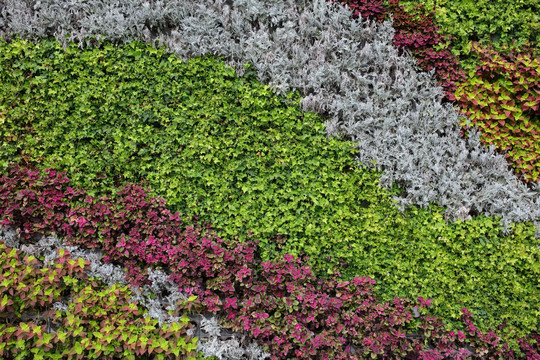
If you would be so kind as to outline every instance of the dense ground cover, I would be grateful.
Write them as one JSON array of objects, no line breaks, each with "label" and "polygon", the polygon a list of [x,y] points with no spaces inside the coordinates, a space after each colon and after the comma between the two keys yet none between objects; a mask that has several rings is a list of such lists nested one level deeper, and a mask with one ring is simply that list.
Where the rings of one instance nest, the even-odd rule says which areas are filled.
[{"label": "dense ground cover", "polygon": [[[21,251],[21,256],[33,256],[41,262],[49,266],[59,259],[59,253],[69,251],[70,258],[78,261],[82,260],[86,263],[84,274],[85,278],[93,278],[109,287],[126,287],[130,290],[124,293],[130,293],[129,302],[137,304],[139,309],[139,317],[148,317],[157,320],[160,328],[164,325],[178,324],[183,326],[186,322],[184,314],[188,313],[188,327],[186,331],[189,337],[196,337],[199,354],[208,358],[225,359],[236,359],[263,360],[271,356],[249,336],[224,329],[218,320],[217,316],[204,315],[200,313],[200,306],[194,297],[180,290],[177,284],[169,280],[169,274],[157,268],[147,268],[147,284],[141,286],[130,284],[127,276],[126,270],[123,266],[103,261],[103,249],[97,248],[92,249],[68,244],[56,235],[35,235],[30,243],[24,233],[17,233],[17,228],[0,226],[0,237],[7,247]],[[71,306],[72,298],[64,297],[62,301],[56,302],[51,306],[40,307],[42,313],[52,310],[60,310],[64,311]],[[55,327],[47,326],[46,331],[51,334],[55,334]],[[4,266],[4,272],[10,272],[13,266]],[[36,324],[41,325],[39,318],[34,318]],[[158,352],[153,352],[152,356],[158,356]],[[147,322],[151,319],[139,319]],[[47,197],[47,194],[42,192],[41,195]],[[43,234],[43,228],[38,233]],[[12,297],[8,292],[8,299]],[[11,321],[12,326],[16,323]]]},{"label": "dense ground cover", "polygon": [[[386,52],[384,43],[385,36],[381,35],[381,31],[386,34],[386,27],[372,27],[371,30],[376,29],[380,32],[375,35],[376,40],[365,36],[370,30],[364,29],[362,35],[359,37],[363,39],[359,42],[360,47],[369,50],[372,45],[375,51],[371,54],[370,51],[365,51],[367,57],[376,58],[376,60],[370,62],[364,58],[358,72],[349,73],[346,70],[344,74],[336,74],[335,69],[339,68],[342,72],[348,65],[345,64],[351,59],[342,61],[342,64],[333,69],[333,64],[328,68],[327,63],[319,63],[320,57],[327,56],[326,62],[330,62],[336,60],[335,58],[329,59],[335,52],[343,55],[343,52],[349,43],[346,41],[343,42],[332,42],[332,32],[319,24],[331,24],[329,27],[332,30],[340,27],[336,26],[336,18],[334,16],[325,18],[324,11],[320,11],[323,8],[319,5],[315,5],[315,23],[311,13],[308,11],[302,14],[300,23],[291,28],[289,14],[294,18],[295,15],[291,13],[289,8],[284,11],[271,8],[270,13],[275,15],[268,15],[268,9],[260,4],[253,5],[256,1],[236,2],[235,1],[227,2],[231,7],[239,7],[230,12],[227,6],[215,5],[221,15],[215,24],[209,19],[215,19],[210,15],[212,11],[206,12],[199,7],[196,11],[191,8],[191,4],[185,4],[185,14],[182,13],[184,10],[178,12],[160,2],[163,11],[159,11],[153,8],[155,4],[150,6],[150,8],[142,7],[139,9],[134,5],[137,11],[130,8],[131,5],[123,4],[120,11],[122,14],[122,22],[125,18],[125,23],[120,22],[115,30],[111,32],[108,30],[105,31],[107,35],[126,42],[132,34],[139,33],[144,28],[143,32],[146,39],[147,35],[144,31],[148,30],[147,25],[151,28],[152,37],[158,32],[164,30],[168,35],[165,36],[167,44],[176,51],[184,55],[192,56],[193,53],[209,52],[226,54],[226,58],[244,62],[246,58],[253,62],[253,59],[265,59],[262,63],[253,63],[257,70],[257,74],[261,78],[271,82],[273,86],[278,85],[278,88],[285,89],[288,87],[302,89],[302,91],[309,96],[303,100],[303,104],[311,104],[312,108],[321,109],[321,112],[328,114],[329,107],[331,109],[332,116],[337,116],[339,120],[346,119],[344,123],[341,123],[341,129],[336,132],[343,131],[348,135],[352,134],[351,138],[354,139],[363,135],[359,135],[357,130],[348,133],[343,130],[348,128],[365,128],[365,132],[372,136],[374,132],[370,126],[370,121],[358,122],[355,125],[354,121],[358,121],[356,112],[353,117],[354,121],[350,121],[351,113],[345,100],[359,100],[355,97],[343,90],[348,84],[342,81],[341,84],[332,77],[335,75],[348,80],[348,75],[354,75],[355,80],[359,80],[361,84],[374,75],[369,73],[377,74],[375,77],[380,79],[386,79],[384,69],[382,70],[379,67],[384,62],[386,65],[386,60],[382,61],[385,56],[392,58],[390,62],[392,65],[388,73],[389,78],[392,78],[392,82],[399,82],[402,72],[407,73],[407,67],[405,63],[395,62],[392,54]],[[397,234],[400,235],[402,231],[406,230],[413,234],[420,234],[426,231],[426,237],[429,238],[436,234],[437,240],[442,240],[447,245],[447,241],[455,239],[462,240],[466,243],[468,240],[478,241],[477,246],[471,250],[476,254],[484,254],[483,252],[487,248],[488,255],[485,263],[478,262],[473,254],[470,259],[467,253],[463,256],[463,249],[459,247],[459,242],[454,244],[457,257],[450,257],[449,261],[443,256],[443,260],[435,258],[433,268],[427,267],[422,263],[433,259],[430,257],[432,251],[441,253],[440,249],[430,247],[425,252],[418,252],[415,247],[408,243],[408,238],[404,238],[403,246],[400,245],[398,251],[404,254],[404,258],[397,259],[406,263],[403,259],[405,258],[414,258],[415,262],[421,264],[422,269],[427,269],[431,272],[447,268],[449,264],[455,264],[457,262],[459,266],[470,264],[472,259],[474,266],[487,267],[492,266],[492,271],[495,274],[493,263],[498,261],[498,258],[505,258],[507,250],[499,244],[494,245],[492,241],[495,238],[501,240],[502,243],[507,240],[504,237],[500,237],[500,228],[496,225],[497,219],[473,218],[474,224],[470,223],[467,226],[450,227],[450,231],[441,215],[440,209],[432,208],[434,215],[432,220],[432,214],[428,211],[419,213],[414,207],[405,215],[405,222],[399,223],[394,231],[388,231],[382,235],[378,233],[378,226],[368,227],[363,235],[369,234],[368,241],[372,241],[377,245],[368,248],[369,251],[374,251],[374,248],[379,248],[386,252],[386,260],[388,260],[388,264],[384,263],[381,266],[375,265],[376,271],[380,271],[380,277],[392,275],[388,272],[384,273],[384,270],[388,268],[388,265],[393,260],[388,258],[388,253],[391,253],[397,249],[393,244],[392,239],[385,244],[389,246],[380,246],[379,235],[384,236],[390,234],[389,237]],[[535,85],[534,74],[536,64],[531,66],[523,62],[507,62],[506,54],[490,56],[496,58],[500,56],[505,60],[501,62],[499,58],[496,62],[487,61],[478,68],[477,78],[472,82],[464,86],[461,101],[467,103],[468,101],[469,111],[477,114],[473,116],[479,126],[485,120],[481,118],[486,115],[489,118],[489,112],[500,112],[496,102],[493,104],[493,100],[500,100],[498,97],[510,102],[505,104],[508,108],[505,108],[512,115],[524,115],[529,116],[531,108],[534,111],[534,107],[537,106],[537,101],[531,97],[531,94],[526,94],[527,86]],[[61,38],[62,34],[66,34],[66,29],[75,25],[75,37],[88,35],[88,31],[99,31],[99,26],[96,27],[96,24],[107,24],[107,21],[100,20],[100,11],[105,11],[106,14],[116,13],[118,4],[110,3],[105,0],[106,6],[103,9],[91,9],[91,5],[87,8],[86,5],[79,9],[77,4],[71,4],[68,10],[69,13],[69,21],[65,21],[63,5],[54,4],[54,7],[47,5],[47,0],[40,4],[31,5],[26,10],[17,15],[12,11],[21,5],[18,2],[8,2],[7,11],[0,15],[0,27],[2,27],[1,31],[5,31],[4,25],[9,24],[9,26],[16,24],[17,29],[24,29],[23,33],[31,36],[44,36],[46,33],[52,34],[53,32]],[[472,211],[470,212],[473,216],[477,210],[488,213],[494,211],[494,213],[500,214],[500,209],[504,209],[504,215],[508,215],[508,218],[519,219],[532,219],[522,212],[525,210],[526,213],[530,210],[526,207],[531,205],[522,198],[522,193],[517,191],[504,191],[504,198],[509,197],[515,200],[517,199],[517,203],[527,204],[525,207],[517,209],[517,212],[513,202],[511,207],[505,204],[504,206],[491,206],[502,197],[493,194],[492,190],[487,190],[488,186],[485,187],[481,176],[485,176],[485,171],[478,174],[475,171],[469,170],[466,172],[466,178],[474,180],[464,182],[470,185],[472,183],[474,188],[474,194],[480,193],[484,195],[478,197],[491,198],[487,207],[484,200],[478,200],[475,198],[469,202],[468,195],[464,196],[465,202],[461,198],[456,201],[455,192],[452,192],[454,184],[450,185],[448,182],[442,182],[443,186],[440,186],[441,183],[435,182],[431,187],[436,186],[437,192],[440,192],[444,198],[437,198],[437,202],[445,203],[450,200],[450,203],[457,201],[458,204],[465,203],[465,209],[463,218],[466,218],[469,213],[467,207],[471,205]],[[497,270],[504,269],[507,274],[512,268],[518,269],[524,266],[534,274],[539,269],[534,265],[537,264],[537,254],[528,250],[534,247],[534,240],[532,240],[532,228],[520,225],[510,235],[513,239],[518,239],[517,248],[520,248],[523,238],[529,243],[525,247],[521,247],[522,252],[516,255],[520,260],[510,261],[510,264],[503,265],[499,264]],[[400,23],[405,27],[409,26],[411,29],[414,29],[412,34],[407,34],[404,32],[401,35],[405,36],[398,36],[403,45],[416,47],[422,47],[423,41],[429,45],[429,37],[436,39],[437,37],[433,30],[435,28],[423,29],[425,34],[417,38],[415,33],[422,33],[422,25],[431,24],[429,19],[420,17],[414,18],[404,13],[402,15],[404,16],[399,18],[397,24],[399,30]],[[386,90],[381,91],[380,83],[369,83],[370,89],[373,90],[372,86],[375,86],[375,91],[366,91],[362,86],[359,86],[360,93],[368,97],[367,103],[372,105],[373,100],[376,103],[383,100],[385,106],[392,96]],[[316,59],[309,60],[309,65],[307,63],[304,68],[301,67],[297,68],[297,64],[291,64],[299,60],[295,57],[300,53],[306,54],[296,46],[306,38],[307,43],[312,45],[314,53],[318,54]],[[196,14],[199,20],[204,18],[203,22],[212,26],[207,27],[215,31],[216,36],[221,38],[217,43],[225,44],[223,48],[210,46],[209,44],[216,44],[214,37],[211,36],[212,42],[206,42],[204,34],[205,28],[197,25],[197,21],[192,21],[191,14]],[[6,135],[15,147],[11,146],[11,149],[6,148],[5,150],[11,151],[11,154],[19,154],[16,157],[23,161],[31,161],[26,151],[27,149],[17,149],[17,141],[21,139],[15,131],[15,138],[12,133]],[[474,102],[476,99],[472,98],[471,93],[467,93],[471,89],[476,90],[482,97],[488,96],[487,102],[490,103],[490,108],[483,108],[483,104],[477,104]],[[497,73],[501,69],[508,71],[508,69],[515,69],[519,66],[520,74],[509,80],[516,83],[509,84],[508,77],[504,76],[501,78],[496,77],[501,74]],[[514,128],[510,130],[530,132],[532,127],[532,135],[534,135],[534,117],[532,126],[525,125],[523,130],[523,124],[506,122]],[[411,190],[419,193],[425,193],[425,188],[414,186],[413,190],[407,179],[404,183],[402,178],[398,181],[404,185],[409,197],[411,195]],[[505,126],[498,122],[494,127],[487,123],[493,131],[487,135],[497,138],[502,128],[502,136],[507,132],[505,128],[500,126]],[[419,163],[417,160],[410,162],[409,159],[402,159],[406,165],[403,168],[407,168],[406,179],[409,178],[409,172],[415,171],[415,164]],[[266,52],[260,54],[252,47],[251,41],[255,41],[255,44],[262,40],[266,45]],[[481,304],[476,309],[472,309],[481,320],[491,315],[482,308]],[[115,185],[123,183],[126,179],[123,179],[121,174],[118,180],[105,185],[106,191],[114,191]],[[152,119],[152,114],[137,113],[144,122],[149,122],[151,125],[155,125],[155,119]],[[534,152],[532,157],[527,155],[527,149],[518,152],[521,155],[525,154],[526,159],[520,156],[523,160],[530,163],[527,166],[534,166]],[[380,283],[378,285],[380,290],[388,285],[388,283],[398,289],[403,286],[403,278],[399,278],[398,285],[391,282]],[[424,64],[429,64],[430,61],[438,61],[438,51],[433,52],[429,49],[426,52],[434,55],[430,59],[428,55]],[[396,224],[394,215],[398,213],[390,212],[390,219],[388,222],[377,221],[384,226]],[[510,282],[505,282],[506,279],[498,279],[493,277],[488,280],[488,286],[485,287],[492,288],[489,284],[495,284],[497,286],[500,280],[509,285]],[[304,74],[314,70],[309,70],[312,65],[318,67],[315,76],[311,75],[311,78],[303,79]],[[20,22],[21,18],[17,18],[18,15],[32,12],[35,14],[24,18],[32,20],[28,24],[24,21]],[[403,124],[404,118],[397,115],[399,111],[396,112],[394,108],[400,108],[393,103],[387,107],[392,110],[392,116],[398,116]],[[470,159],[471,156],[475,158],[475,150],[470,153],[460,156],[460,161],[457,162],[462,166],[464,158]],[[428,107],[426,108],[422,102],[420,102],[420,113],[423,111],[423,114],[429,113],[433,117],[432,109]],[[401,90],[400,93],[403,98],[398,100],[408,102],[410,95],[408,91]],[[248,49],[240,55],[234,52],[239,50],[235,47],[235,42],[239,42],[243,48]],[[403,107],[415,113],[419,103],[412,100],[412,105],[408,107]],[[378,114],[375,115],[372,124],[387,121]],[[190,39],[189,42],[200,44],[200,49],[191,49],[190,46],[185,40]],[[409,144],[403,147],[402,143],[395,147],[402,150],[397,152],[403,154],[408,149]],[[291,52],[284,51],[284,48],[276,51],[273,43],[281,44],[282,47],[293,50]],[[439,163],[439,158],[436,156],[430,158],[435,158],[436,162],[431,159],[430,166],[433,164],[436,167],[443,163]],[[408,229],[406,223],[410,222],[423,229]],[[36,27],[44,18],[47,24],[47,29],[41,29],[39,25]],[[498,170],[496,172],[499,175],[493,176],[498,179],[495,181],[503,183],[509,179],[505,178],[502,181]],[[120,142],[123,140],[122,136],[115,133],[116,138],[112,139],[113,142]],[[447,278],[456,278],[456,272],[447,271]],[[446,126],[440,126],[442,134],[448,134],[449,129]],[[378,211],[384,208],[388,203],[384,202],[383,206],[374,210],[370,205],[368,211]],[[292,97],[294,100],[284,100],[289,105],[294,104],[297,99],[294,94]],[[327,51],[325,41],[328,41],[333,44],[331,47],[333,50]],[[382,290],[386,297],[391,298],[392,295],[391,291]],[[434,284],[428,279],[423,287],[431,287]],[[170,27],[174,27],[176,24],[182,24],[179,29],[173,30],[171,34]],[[291,29],[297,29],[297,36],[290,36]],[[243,239],[245,236],[243,233],[231,234],[231,236],[238,236]],[[85,17],[85,12],[89,9],[91,21]],[[233,45],[227,43],[230,30]],[[363,115],[377,113],[377,107]],[[381,168],[392,168],[392,165],[386,162]],[[96,185],[100,180],[101,173],[93,180]],[[335,132],[336,127],[327,127],[329,133]],[[395,175],[391,172],[389,174],[381,174],[391,179]],[[501,250],[498,257],[492,256],[497,251],[492,251],[494,249]],[[353,29],[353,45],[358,35]],[[413,124],[411,128],[412,131],[418,131],[417,124]],[[375,16],[379,10],[378,8],[370,8]],[[364,156],[365,147],[359,147],[361,149],[360,156]],[[536,295],[527,301],[530,303],[536,301]],[[530,74],[532,80],[522,76],[525,73]],[[287,42],[293,38],[302,40],[297,42]],[[53,10],[51,13],[46,14],[42,11],[47,9]],[[386,139],[393,136],[391,131],[384,137]],[[519,53],[513,59],[524,59]],[[139,174],[128,174],[136,180]],[[362,103],[360,107],[364,106],[365,97],[362,97],[360,102]],[[333,92],[335,87],[341,88],[338,93]],[[157,128],[155,126],[145,127],[145,130]],[[436,146],[433,153],[437,153],[440,146]],[[347,94],[351,98],[340,97],[342,94]],[[194,39],[199,36],[202,41],[200,43]],[[143,21],[144,25],[139,26],[135,23]],[[210,154],[214,159],[221,159],[220,157]],[[469,188],[460,190],[468,194]],[[411,264],[405,264],[403,268],[406,270]],[[399,269],[397,273],[398,278],[403,270]],[[525,180],[530,173],[523,173]],[[120,154],[115,154],[110,158],[119,159],[116,156]],[[481,206],[475,208],[477,201],[479,201]],[[21,84],[24,84],[26,80],[21,77]],[[519,289],[522,287],[518,284],[512,284]],[[96,194],[96,189],[92,188],[91,193]],[[274,61],[278,62],[268,66],[268,63]],[[383,138],[381,134],[377,133],[377,138]],[[120,152],[128,153],[124,147]],[[452,150],[447,153],[454,154],[457,152]],[[82,29],[77,28],[78,24],[82,24]],[[62,134],[70,132],[62,129]],[[137,139],[141,139],[140,134],[136,134]],[[438,171],[434,171],[438,181]],[[460,273],[462,268],[457,268],[457,273]],[[428,86],[424,83],[418,88]],[[345,40],[351,40],[344,34]],[[400,46],[396,43],[396,37],[394,37],[394,44]],[[367,40],[368,46],[364,48],[365,42]],[[435,224],[429,228],[426,224]],[[459,307],[455,306],[455,315]],[[255,75],[248,69],[248,74]],[[442,261],[443,264],[439,269],[439,263]],[[399,7],[399,4],[395,1],[392,2]],[[507,142],[506,139],[500,139],[502,142]],[[455,231],[461,234],[456,237]],[[334,102],[330,106],[329,99]],[[295,248],[292,252],[297,252],[299,250]],[[454,289],[451,282],[449,288]],[[534,326],[529,322],[526,326]],[[260,329],[253,328],[257,333]],[[505,89],[501,91],[500,84]],[[154,151],[154,156],[160,152]],[[256,164],[257,159],[250,164]],[[157,191],[167,191],[159,188]],[[353,112],[359,111],[354,107]],[[511,240],[510,245],[516,244]],[[251,34],[244,38],[244,34]],[[137,50],[133,56],[137,57]],[[381,51],[385,55],[381,58]],[[39,158],[38,162],[46,158]],[[420,164],[424,160],[420,157]],[[311,202],[306,202],[309,205],[314,204]],[[417,19],[421,20],[418,23],[415,23]],[[398,133],[403,134],[400,128]],[[477,280],[473,274],[472,279]],[[414,254],[409,256],[409,251]],[[462,257],[466,258],[461,263]],[[255,29],[253,33],[249,29]],[[437,75],[440,75],[437,67]],[[446,169],[447,165],[441,165]],[[461,183],[461,180],[453,179]],[[319,19],[326,19],[319,22]],[[113,21],[116,24],[118,19]],[[31,22],[34,25],[28,26]],[[132,25],[124,26],[127,23]],[[381,47],[381,40],[384,45]],[[100,145],[96,142],[93,145]],[[120,157],[120,164],[123,159]],[[412,78],[414,74],[409,74]],[[495,75],[495,80],[491,77]],[[374,156],[378,160],[381,158]],[[260,190],[255,188],[255,192]],[[421,249],[425,244],[421,244]],[[508,299],[503,299],[503,301],[508,301]],[[334,262],[338,265],[339,261]],[[279,8],[279,5],[276,5],[276,8]],[[365,71],[360,69],[369,69]],[[304,85],[301,82],[306,81]],[[358,90],[354,88],[355,93]],[[17,89],[19,95],[21,92]],[[393,125],[390,128],[395,129]],[[505,288],[511,288],[505,285]],[[268,33],[264,34],[267,29]],[[184,18],[186,13],[188,16]],[[61,20],[58,24],[57,20]],[[246,19],[250,20],[246,23]],[[437,123],[439,120],[433,121]],[[383,155],[383,163],[385,160]],[[376,197],[378,201],[380,197]],[[405,279],[405,283],[409,281]],[[492,291],[496,291],[495,287]],[[276,17],[275,14],[280,14]],[[231,22],[230,19],[235,19]],[[31,31],[28,33],[28,28]],[[361,48],[359,53],[362,53]],[[298,74],[293,74],[296,71]],[[356,76],[361,76],[357,79]],[[524,112],[529,111],[529,114]],[[75,131],[80,134],[80,131]],[[463,154],[460,149],[460,154]],[[369,219],[368,224],[371,224]],[[481,276],[486,276],[482,273]],[[267,25],[269,28],[265,29]],[[363,77],[368,74],[366,78]],[[491,86],[494,84],[495,88]],[[474,281],[470,283],[475,284]],[[410,286],[406,284],[405,287]],[[330,265],[331,268],[334,264]],[[39,141],[39,139],[33,139]],[[532,213],[534,213],[534,207]]]},{"label": "dense ground cover", "polygon": [[245,63],[251,63],[259,79],[281,95],[297,89],[303,96],[300,103],[304,110],[315,111],[324,116],[327,135],[353,140],[357,149],[357,156],[366,167],[384,170],[380,175],[380,185],[389,190],[396,182],[406,190],[395,197],[401,209],[415,204],[426,207],[433,203],[443,207],[446,220],[467,219],[478,214],[500,216],[505,230],[509,230],[512,222],[532,222],[540,225],[540,186],[529,186],[517,181],[504,157],[481,143],[477,132],[471,131],[466,141],[460,134],[459,122],[462,118],[450,104],[441,104],[442,94],[432,75],[418,70],[417,62],[392,44],[395,32],[391,22],[375,23],[360,19],[352,21],[350,11],[322,0],[306,1],[214,0],[175,0],[160,2],[101,0],[77,1],[66,3],[53,0],[8,1],[0,16],[0,32],[10,40],[17,36],[37,40],[52,36],[65,45],[75,39],[81,47],[94,45],[103,37],[118,45],[135,39],[165,44],[169,50],[183,59],[189,59],[202,54],[219,54],[242,75]]},{"label": "dense ground cover", "polygon": [[[473,47],[473,42],[479,42],[485,45],[494,45],[500,50],[502,46],[515,42],[514,46],[518,48],[528,43],[538,44],[540,40],[540,6],[536,0],[522,0],[510,2],[502,0],[481,0],[473,2],[465,0],[452,1],[444,0],[400,0],[409,10],[422,3],[427,9],[434,9],[435,20],[442,33],[452,36],[452,52],[462,58],[467,70],[474,69],[475,65]],[[466,58],[470,55],[470,59]]]},{"label": "dense ground cover", "polygon": [[[467,82],[461,84],[456,92],[456,98],[463,111],[472,122],[482,130],[481,140],[488,145],[494,145],[499,149],[503,151],[521,179],[530,182],[540,181],[540,59],[537,51],[532,48],[499,52],[491,48],[482,48],[475,44],[474,50],[479,56],[478,64],[476,71],[472,73]],[[461,125],[467,126],[465,118]]]},{"label": "dense ground cover", "polygon": [[384,0],[334,0],[335,2],[344,4],[352,10],[354,18],[362,17],[380,22],[391,18],[395,32],[393,44],[401,50],[406,49],[417,59],[419,67],[426,71],[434,71],[435,76],[444,90],[447,100],[453,100],[457,85],[466,80],[466,75],[456,55],[452,54],[448,45],[451,39],[448,35],[442,34],[436,25],[433,14],[422,5],[418,5],[407,8],[398,0],[382,1]]},{"label": "dense ground cover", "polygon": [[[171,54],[135,43],[119,48],[108,45],[83,51],[71,46],[65,51],[53,41],[36,44],[16,41],[10,44],[3,43],[1,64],[3,129],[1,134],[3,167],[11,160],[64,170],[76,185],[85,186],[94,196],[111,195],[119,184],[144,181],[155,193],[167,197],[171,208],[212,223],[221,236],[246,240],[248,232],[260,241],[262,260],[275,259],[281,254],[310,255],[310,263],[320,276],[339,269],[348,279],[358,275],[373,276],[378,282],[376,289],[387,301],[396,296],[411,298],[421,296],[434,299],[434,312],[456,328],[463,306],[472,310],[481,329],[492,329],[504,321],[521,335],[537,331],[539,253],[532,226],[517,224],[508,236],[502,236],[497,219],[477,217],[469,221],[446,224],[439,208],[420,209],[413,208],[403,215],[395,208],[390,193],[377,186],[377,172],[359,168],[353,158],[352,144],[334,139],[325,140],[322,118],[299,110],[296,95],[281,99],[250,76],[239,78],[221,62],[211,58],[197,59],[184,63]],[[276,246],[275,236],[281,236],[285,241]],[[157,262],[161,254],[157,249],[154,255]]]}]

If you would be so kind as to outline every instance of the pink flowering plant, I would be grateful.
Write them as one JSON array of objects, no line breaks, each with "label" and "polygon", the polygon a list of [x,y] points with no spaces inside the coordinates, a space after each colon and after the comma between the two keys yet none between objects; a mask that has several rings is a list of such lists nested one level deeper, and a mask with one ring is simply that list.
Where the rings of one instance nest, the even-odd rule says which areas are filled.
[{"label": "pink flowering plant", "polygon": [[273,359],[349,359],[376,358],[427,359],[515,359],[520,358],[539,359],[538,336],[522,339],[512,348],[493,331],[483,333],[474,326],[472,315],[467,309],[463,309],[464,331],[446,331],[442,320],[429,315],[430,299],[419,298],[415,301],[396,298],[390,302],[380,302],[373,292],[374,281],[366,277],[357,277],[350,281],[341,281],[339,272],[325,279],[316,278],[305,259],[287,255],[277,260],[262,262],[257,255],[257,241],[240,242],[217,238],[210,226],[197,223],[197,219],[183,220],[168,210],[163,199],[149,196],[149,192],[138,186],[130,185],[118,190],[113,197],[96,199],[68,186],[69,181],[64,174],[49,170],[39,172],[19,167],[10,170],[10,176],[0,177],[0,224],[17,228],[25,242],[32,242],[36,234],[56,233],[68,243],[88,248],[99,247],[106,253],[104,260],[120,264],[128,268],[127,279],[135,285],[147,281],[146,272],[149,267],[159,267],[169,272],[171,280],[176,282],[183,291],[197,295],[202,310],[222,315],[225,327],[250,334],[270,352]]}]

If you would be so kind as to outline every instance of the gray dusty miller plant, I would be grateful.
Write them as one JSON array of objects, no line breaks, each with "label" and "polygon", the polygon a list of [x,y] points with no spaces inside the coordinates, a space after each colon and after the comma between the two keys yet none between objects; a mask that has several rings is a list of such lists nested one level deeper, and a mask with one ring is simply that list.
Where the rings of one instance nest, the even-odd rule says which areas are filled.
[{"label": "gray dusty miller plant", "polygon": [[481,145],[477,131],[473,131],[467,141],[459,135],[459,115],[451,105],[440,103],[444,93],[431,74],[420,71],[414,59],[407,55],[400,55],[392,43],[394,33],[391,21],[379,24],[361,19],[351,20],[349,10],[322,0],[277,0],[271,1],[249,0],[131,0],[0,0],[0,35],[10,39],[16,36],[36,40],[53,36],[65,44],[74,40],[82,47],[107,39],[116,43],[124,43],[137,39],[163,45],[184,59],[206,54],[219,55],[241,75],[247,62],[253,65],[261,82],[269,84],[280,95],[297,89],[304,97],[301,103],[304,110],[318,112],[327,118],[326,127],[328,136],[337,136],[356,142],[359,163],[383,171],[379,183],[386,188],[397,182],[405,191],[395,200],[401,209],[411,205],[426,206],[431,203],[445,207],[447,220],[468,219],[475,213],[500,217],[506,230],[510,229],[511,223],[530,221],[536,225],[540,237],[540,183],[529,188],[515,178],[502,155]]}]

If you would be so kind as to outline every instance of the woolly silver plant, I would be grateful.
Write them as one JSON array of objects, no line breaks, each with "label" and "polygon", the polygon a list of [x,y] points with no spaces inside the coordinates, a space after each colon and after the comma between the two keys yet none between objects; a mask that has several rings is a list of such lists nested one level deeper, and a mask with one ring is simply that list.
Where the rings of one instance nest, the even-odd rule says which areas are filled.
[{"label": "woolly silver plant", "polygon": [[236,333],[224,332],[219,323],[217,318],[213,316],[208,318],[201,316],[199,329],[203,332],[207,334],[207,338],[201,337],[197,334],[188,334],[192,336],[196,335],[202,340],[204,345],[199,348],[204,355],[209,356],[214,356],[220,359],[248,359],[253,360],[270,358],[270,354],[266,353],[258,346],[256,342],[243,335],[239,337]]},{"label": "woolly silver plant", "polygon": [[[57,249],[67,249],[73,259],[81,258],[90,262],[90,269],[86,270],[87,276],[98,278],[109,286],[116,284],[123,286],[127,285],[124,269],[118,265],[103,263],[101,259],[103,254],[100,250],[92,249],[82,249],[76,246],[68,246],[56,236],[40,236],[38,241],[30,245],[21,244],[18,232],[11,228],[0,226],[0,238],[8,247],[17,249],[28,255],[32,255],[37,258],[44,257],[44,265],[51,265],[58,256]],[[214,356],[226,360],[261,360],[270,356],[256,342],[244,335],[230,332],[222,327],[219,323],[216,316],[209,314],[198,314],[191,317],[192,323],[196,324],[195,329],[188,330],[188,335],[199,337],[198,350],[208,357]],[[178,286],[169,280],[169,276],[163,270],[148,269],[150,284],[139,287],[129,285],[132,295],[130,302],[137,302],[148,310],[147,316],[157,319],[160,325],[180,322],[180,318],[170,315],[178,301],[187,300],[188,296],[178,290]],[[70,299],[52,304],[54,310],[68,311]]]},{"label": "woolly silver plant", "polygon": [[378,24],[363,19],[351,20],[349,9],[323,0],[304,1],[282,0],[269,1],[251,0],[168,0],[154,1],[134,0],[127,2],[116,0],[1,0],[0,22],[2,34],[17,35],[35,40],[52,35],[65,44],[69,41],[76,41],[82,46],[92,38],[105,38],[120,43],[137,39],[163,44],[183,59],[205,54],[221,55],[241,76],[245,62],[253,64],[260,80],[281,94],[298,89],[304,96],[301,103],[304,110],[315,111],[327,117],[326,127],[328,136],[338,136],[354,142],[359,150],[357,160],[364,165],[383,171],[379,184],[388,188],[395,182],[407,191],[395,200],[401,209],[414,204],[425,206],[431,203],[445,207],[447,220],[468,219],[475,213],[501,217],[506,231],[512,222],[533,221],[540,237],[540,184],[528,187],[516,179],[503,156],[482,145],[475,130],[466,141],[459,133],[460,116],[450,104],[441,104],[443,93],[431,74],[418,70],[416,61],[407,54],[400,55],[392,43],[394,33],[391,21]]}]

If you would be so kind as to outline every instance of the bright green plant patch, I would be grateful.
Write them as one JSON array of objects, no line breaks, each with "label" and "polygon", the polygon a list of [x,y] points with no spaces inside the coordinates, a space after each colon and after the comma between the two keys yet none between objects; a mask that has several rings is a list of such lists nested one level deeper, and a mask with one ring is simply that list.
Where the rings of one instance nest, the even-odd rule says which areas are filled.
[{"label": "bright green plant patch", "polygon": [[[229,236],[246,237],[249,230],[262,241],[263,256],[266,260],[275,247],[268,239],[277,234],[289,238],[283,251],[295,254],[305,250],[322,269],[329,270],[328,255],[335,259],[354,258],[351,249],[363,222],[365,209],[380,206],[393,208],[389,194],[377,186],[377,173],[361,170],[353,159],[354,150],[350,143],[326,139],[322,118],[300,111],[297,100],[275,97],[270,89],[249,78],[237,78],[234,71],[215,59],[195,59],[186,64],[172,55],[134,44],[117,51],[111,46],[83,52],[72,46],[66,53],[51,43],[43,43],[37,46],[16,43],[2,48],[8,55],[3,59],[2,80],[6,85],[2,90],[2,112],[5,116],[2,138],[3,166],[11,159],[28,160],[65,171],[72,182],[95,192],[91,195],[101,195],[112,191],[117,183],[145,181],[174,208],[182,213],[196,214]],[[7,60],[23,46],[28,47],[15,58]]]},{"label": "bright green plant patch", "polygon": [[[340,269],[344,276],[361,275],[373,276],[379,283],[377,288],[387,300],[395,296],[434,298],[434,312],[452,323],[464,306],[471,309],[478,318],[478,327],[485,329],[492,328],[505,320],[522,335],[536,331],[539,317],[538,287],[540,255],[532,226],[521,224],[507,237],[501,236],[497,219],[479,217],[465,223],[446,225],[439,209],[412,209],[404,216],[394,207],[391,193],[378,187],[378,173],[360,168],[353,158],[355,151],[351,143],[325,138],[324,119],[299,110],[297,95],[291,94],[288,99],[278,97],[251,77],[237,78],[235,72],[214,58],[194,59],[186,63],[160,50],[134,43],[117,49],[110,45],[82,51],[72,46],[65,51],[56,43],[48,41],[37,45],[18,41],[11,44],[0,44],[0,123],[0,165],[3,169],[10,160],[35,164],[41,168],[53,167],[65,171],[73,183],[94,191],[93,196],[106,194],[125,182],[145,182],[159,195],[164,196],[174,209],[207,220],[223,236],[245,238],[250,231],[259,240],[262,258],[271,259],[279,253],[308,254],[316,272],[323,274]],[[274,238],[281,234],[286,241],[278,246]]]}]

